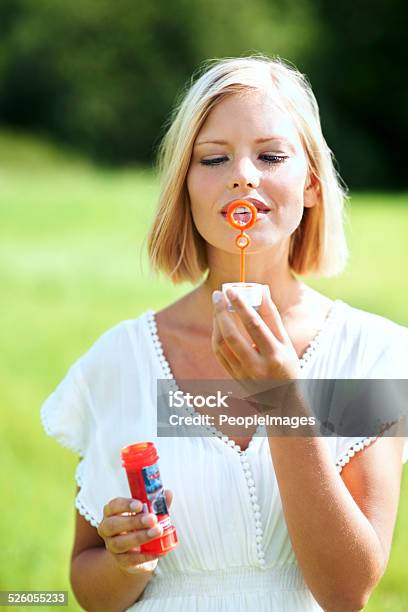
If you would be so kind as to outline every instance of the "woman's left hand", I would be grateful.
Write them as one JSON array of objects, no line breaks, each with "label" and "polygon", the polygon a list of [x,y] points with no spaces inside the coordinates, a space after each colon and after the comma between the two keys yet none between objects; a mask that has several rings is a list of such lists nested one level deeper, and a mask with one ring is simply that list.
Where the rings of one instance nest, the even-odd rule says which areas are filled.
[{"label": "woman's left hand", "polygon": [[[267,379],[272,380],[295,380],[300,377],[300,364],[297,354],[284,326],[278,310],[271,298],[268,285],[264,285],[263,299],[258,311],[246,305],[242,299],[230,288],[226,294],[233,305],[235,313],[227,311],[227,301],[221,291],[213,292],[214,320],[212,340],[212,348],[219,362],[233,378],[239,381],[244,379],[258,381]],[[236,314],[246,331],[249,337],[245,337],[237,325]]]}]

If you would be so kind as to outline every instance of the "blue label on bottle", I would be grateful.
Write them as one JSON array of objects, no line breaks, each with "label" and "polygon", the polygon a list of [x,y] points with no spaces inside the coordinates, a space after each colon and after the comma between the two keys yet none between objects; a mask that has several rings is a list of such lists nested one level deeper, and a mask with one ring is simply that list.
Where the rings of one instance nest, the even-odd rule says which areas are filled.
[{"label": "blue label on bottle", "polygon": [[146,491],[149,502],[154,513],[158,515],[168,514],[168,511],[161,479],[157,462],[156,464],[142,468],[142,473]]},{"label": "blue label on bottle", "polygon": [[142,472],[146,491],[148,494],[158,490],[158,489],[162,488],[162,484],[159,470],[157,462],[156,464],[142,468]]}]

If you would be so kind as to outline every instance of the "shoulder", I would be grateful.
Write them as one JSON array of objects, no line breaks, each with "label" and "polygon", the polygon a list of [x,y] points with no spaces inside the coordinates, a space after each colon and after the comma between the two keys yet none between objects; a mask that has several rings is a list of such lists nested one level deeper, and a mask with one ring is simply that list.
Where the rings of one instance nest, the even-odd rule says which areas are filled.
[{"label": "shoulder", "polygon": [[358,352],[362,356],[370,356],[374,359],[378,359],[382,355],[399,353],[404,352],[408,357],[408,328],[384,316],[355,307],[341,301],[344,316],[343,319],[344,324],[343,335],[345,339],[348,339],[353,348],[354,352]]},{"label": "shoulder", "polygon": [[99,336],[97,338],[90,348],[105,349],[111,345],[122,341],[127,337],[133,335],[141,335],[147,327],[153,311],[149,310],[139,315],[138,318],[122,320],[106,330]]},{"label": "shoulder", "polygon": [[346,322],[358,332],[365,335],[370,335],[374,333],[376,338],[381,341],[385,339],[392,340],[400,334],[408,338],[408,328],[386,317],[351,305],[345,302],[341,302],[344,310]]},{"label": "shoulder", "polygon": [[320,334],[317,342],[324,346],[320,353],[320,359],[315,360],[309,374],[315,378],[408,378],[408,373],[395,372],[395,363],[400,363],[400,368],[404,367],[408,368],[408,329],[399,323],[379,314],[367,311],[337,299],[328,317],[328,321]]},{"label": "shoulder", "polygon": [[112,372],[120,370],[123,372],[132,360],[145,353],[149,331],[149,325],[152,319],[152,311],[146,311],[134,319],[122,320],[106,330],[97,338],[80,358],[77,363],[83,379],[88,381],[97,378],[102,378],[108,371]]}]

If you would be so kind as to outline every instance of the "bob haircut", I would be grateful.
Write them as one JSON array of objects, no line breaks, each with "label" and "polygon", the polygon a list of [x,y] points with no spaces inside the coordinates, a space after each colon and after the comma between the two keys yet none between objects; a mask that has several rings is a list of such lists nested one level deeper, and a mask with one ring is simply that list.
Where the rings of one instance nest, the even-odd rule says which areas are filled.
[{"label": "bob haircut", "polygon": [[332,154],[322,134],[318,105],[307,78],[296,69],[281,59],[257,55],[248,57],[211,60],[205,63],[198,76],[174,110],[169,128],[160,144],[158,152],[158,167],[161,178],[161,189],[157,211],[148,235],[148,252],[152,269],[156,272],[163,272],[175,284],[187,281],[195,284],[208,269],[206,243],[195,227],[191,213],[186,181],[194,143],[201,128],[212,109],[228,95],[269,88],[281,108],[289,114],[297,127],[309,166],[309,176],[313,175],[317,181],[318,199],[314,207],[305,208],[301,222],[290,238],[288,263],[292,271],[300,275],[321,276],[334,276],[344,269],[348,253],[344,230],[344,206],[346,199],[346,191],[334,167]]}]

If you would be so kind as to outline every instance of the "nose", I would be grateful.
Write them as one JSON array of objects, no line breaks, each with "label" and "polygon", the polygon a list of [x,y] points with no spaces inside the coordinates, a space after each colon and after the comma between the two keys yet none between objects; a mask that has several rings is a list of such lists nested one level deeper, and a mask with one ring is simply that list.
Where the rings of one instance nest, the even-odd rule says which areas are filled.
[{"label": "nose", "polygon": [[231,176],[228,183],[228,189],[238,189],[240,190],[247,189],[255,189],[259,186],[260,178],[259,173],[257,169],[250,160],[242,160],[234,166]]}]

